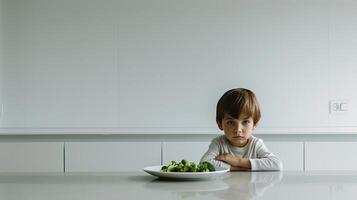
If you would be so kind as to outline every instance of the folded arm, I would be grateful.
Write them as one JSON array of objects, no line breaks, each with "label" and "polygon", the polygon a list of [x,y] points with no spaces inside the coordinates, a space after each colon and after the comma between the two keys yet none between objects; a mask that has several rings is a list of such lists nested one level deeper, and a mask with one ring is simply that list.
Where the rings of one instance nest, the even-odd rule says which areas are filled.
[{"label": "folded arm", "polygon": [[210,145],[208,150],[207,151],[203,156],[200,161],[202,161],[200,162],[206,161],[217,167],[231,168],[229,167],[231,166],[227,163],[219,160],[216,160],[216,158],[219,154],[220,153],[219,149],[219,145],[215,142],[213,141]]},{"label": "folded arm", "polygon": [[254,159],[250,159],[251,165],[252,170],[256,171],[261,170],[276,170],[280,171],[284,168],[283,167],[281,160],[267,149],[268,148],[262,143],[258,146],[257,151],[257,157],[259,158]]},{"label": "folded arm", "polygon": [[243,158],[239,156],[235,156],[230,154],[221,154],[223,155],[219,155],[214,159],[228,163],[231,167],[231,171],[246,171],[251,169],[251,164],[249,159]]}]

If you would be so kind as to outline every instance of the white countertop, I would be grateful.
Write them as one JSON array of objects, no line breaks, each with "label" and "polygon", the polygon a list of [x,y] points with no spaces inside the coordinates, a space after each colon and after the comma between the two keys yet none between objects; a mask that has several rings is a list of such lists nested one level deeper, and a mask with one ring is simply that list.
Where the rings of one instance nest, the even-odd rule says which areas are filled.
[{"label": "white countertop", "polygon": [[337,200],[356,199],[357,193],[357,171],[352,172],[342,171],[321,171],[317,172],[230,172],[220,178],[201,181],[174,181],[160,180],[155,177],[142,172],[86,174],[36,174],[0,174],[0,200],[28,200],[32,199],[41,200],[56,199],[76,200],[80,199],[91,200],[100,200],[153,199],[162,199],[166,200],[183,199],[202,199],[206,200],[213,199],[237,200],[246,199],[269,199],[273,200],[282,199],[296,200],[294,199],[313,200],[322,199]]}]

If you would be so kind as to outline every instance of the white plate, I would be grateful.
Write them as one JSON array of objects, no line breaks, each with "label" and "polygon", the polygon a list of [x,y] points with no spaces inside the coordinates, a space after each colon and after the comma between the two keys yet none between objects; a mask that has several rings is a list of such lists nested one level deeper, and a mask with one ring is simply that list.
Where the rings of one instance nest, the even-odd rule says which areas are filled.
[{"label": "white plate", "polygon": [[229,171],[230,170],[226,168],[216,167],[216,171],[208,172],[162,172],[161,169],[162,165],[160,166],[155,166],[145,167],[143,170],[148,173],[154,176],[156,176],[160,178],[181,179],[201,179],[217,177],[222,175]]}]

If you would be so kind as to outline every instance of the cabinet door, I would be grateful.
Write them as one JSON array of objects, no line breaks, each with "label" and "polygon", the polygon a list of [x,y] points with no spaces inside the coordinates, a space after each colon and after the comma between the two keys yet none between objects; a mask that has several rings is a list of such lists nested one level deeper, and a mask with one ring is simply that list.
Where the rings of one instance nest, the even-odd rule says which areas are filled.
[{"label": "cabinet door", "polygon": [[182,161],[180,160],[185,159],[192,162],[198,163],[203,155],[208,149],[210,143],[211,142],[208,141],[204,142],[164,142],[163,145],[163,164],[165,165],[172,161],[173,160],[178,161]]},{"label": "cabinet door", "polygon": [[286,171],[302,171],[304,170],[303,166],[304,164],[303,158],[304,160],[303,149],[303,142],[265,142],[265,144],[269,150],[282,160],[283,164],[283,170]]},{"label": "cabinet door", "polygon": [[69,142],[65,144],[65,172],[109,172],[132,171],[141,171],[145,166],[160,165],[161,163],[161,142]]},{"label": "cabinet door", "polygon": [[11,143],[0,143],[0,172],[63,172],[63,142],[31,142],[15,143],[9,142]]},{"label": "cabinet door", "polygon": [[357,157],[354,155],[357,150],[357,142],[307,142],[305,147],[306,155],[306,170],[357,170]]}]

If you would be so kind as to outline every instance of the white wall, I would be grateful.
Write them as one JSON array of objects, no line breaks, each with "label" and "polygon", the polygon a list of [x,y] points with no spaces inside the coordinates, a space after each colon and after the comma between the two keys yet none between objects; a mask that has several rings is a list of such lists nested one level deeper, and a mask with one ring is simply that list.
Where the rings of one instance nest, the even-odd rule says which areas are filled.
[{"label": "white wall", "polygon": [[3,50],[2,52],[3,46],[3,37],[2,18],[2,0],[0,0],[0,127],[2,127],[3,114],[2,112],[3,94],[2,90],[3,86]]},{"label": "white wall", "polygon": [[357,108],[356,101],[357,103],[356,84],[357,70],[356,66],[357,60],[356,56],[357,44],[357,38],[355,37],[357,33],[357,13],[353,11],[357,10],[357,1],[341,1],[335,0],[330,3],[331,16],[330,19],[330,60],[331,70],[330,72],[331,80],[329,88],[329,94],[331,99],[339,99],[344,98],[350,101],[349,108],[350,112],[342,115],[330,115],[329,121],[331,126],[356,126],[356,119]]},{"label": "white wall", "polygon": [[[320,128],[344,126],[356,126],[357,109],[355,105],[357,98],[355,91],[356,60],[354,53],[357,47],[355,38],[357,27],[355,10],[357,3],[352,1],[324,0],[217,1],[209,0],[188,1],[136,0],[74,0],[47,1],[43,0],[4,0],[2,9],[4,28],[2,32],[4,39],[4,75],[3,86],[5,115],[2,128],[32,128],[105,127],[154,128],[199,129],[214,128],[215,103],[224,91],[233,87],[248,87],[256,92],[261,103],[263,116],[260,129],[277,128]],[[328,104],[330,99],[349,99],[349,114],[330,116]]]}]

